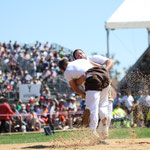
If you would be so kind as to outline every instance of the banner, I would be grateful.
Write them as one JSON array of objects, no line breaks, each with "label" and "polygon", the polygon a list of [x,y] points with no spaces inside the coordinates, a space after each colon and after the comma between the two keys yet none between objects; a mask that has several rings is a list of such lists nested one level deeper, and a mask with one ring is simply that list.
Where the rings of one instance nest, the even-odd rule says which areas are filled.
[{"label": "banner", "polygon": [[19,98],[24,102],[28,102],[31,97],[35,97],[36,96],[40,97],[40,85],[34,84],[20,84],[19,87]]}]

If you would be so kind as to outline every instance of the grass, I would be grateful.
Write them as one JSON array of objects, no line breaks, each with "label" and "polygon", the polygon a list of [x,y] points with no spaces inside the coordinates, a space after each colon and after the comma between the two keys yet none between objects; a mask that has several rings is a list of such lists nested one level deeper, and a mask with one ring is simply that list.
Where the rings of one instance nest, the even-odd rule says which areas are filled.
[{"label": "grass", "polygon": [[150,138],[150,128],[120,128],[116,129],[110,129],[109,134],[110,134],[109,138],[112,139],[117,139],[132,138]]},{"label": "grass", "polygon": [[[58,140],[65,140],[73,138],[82,138],[80,139],[90,136],[89,131],[90,130],[71,130],[69,131],[64,131],[60,132],[56,131],[55,134],[47,136],[44,135],[44,132],[40,133],[31,133],[13,134],[1,134],[0,137],[0,144],[12,144],[23,143],[48,142]],[[121,128],[117,129],[110,129],[109,134],[110,134],[109,137],[111,139],[116,139],[133,138],[150,138],[150,128]]]}]

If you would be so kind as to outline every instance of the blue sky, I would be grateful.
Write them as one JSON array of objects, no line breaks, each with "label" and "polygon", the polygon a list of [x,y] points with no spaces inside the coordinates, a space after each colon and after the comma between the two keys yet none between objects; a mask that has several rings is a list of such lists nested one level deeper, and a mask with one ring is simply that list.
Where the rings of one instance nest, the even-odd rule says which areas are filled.
[{"label": "blue sky", "polygon": [[[0,0],[0,7],[1,5],[0,14],[0,42],[12,40],[12,42],[17,41],[20,43],[28,42],[26,43],[35,43],[36,40],[43,42],[49,41],[51,43],[57,43],[63,46],[72,50],[79,48],[83,49],[87,55],[91,55],[91,53],[96,52],[99,54],[105,55],[107,51],[106,42],[106,38],[105,23],[109,18],[122,3],[125,0]],[[116,30],[110,31],[110,53],[115,55],[115,59],[119,60],[121,64],[117,69],[122,73],[120,78],[124,77],[123,76],[123,67],[127,68],[135,63],[136,61],[145,50],[148,45],[148,37],[146,29],[120,29]]]}]

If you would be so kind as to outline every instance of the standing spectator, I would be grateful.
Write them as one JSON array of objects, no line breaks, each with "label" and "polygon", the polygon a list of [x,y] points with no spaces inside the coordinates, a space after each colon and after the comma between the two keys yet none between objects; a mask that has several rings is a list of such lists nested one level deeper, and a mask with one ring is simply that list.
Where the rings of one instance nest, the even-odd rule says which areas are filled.
[{"label": "standing spectator", "polygon": [[117,108],[116,107],[116,104],[119,103],[121,103],[121,93],[117,93],[117,95],[115,99],[114,100],[113,105],[113,109]]},{"label": "standing spectator", "polygon": [[51,73],[51,70],[50,72],[49,67],[46,67],[44,72],[42,74],[44,80],[46,80],[50,77]]},{"label": "standing spectator", "polygon": [[148,126],[148,123],[147,118],[148,112],[150,108],[150,96],[148,91],[145,92],[147,93],[143,96],[141,101],[140,104],[142,108],[142,110],[144,117],[144,125],[147,126]]},{"label": "standing spectator", "polygon": [[134,98],[133,100],[133,96],[132,96],[130,91],[129,91],[126,93],[128,94],[122,97],[122,102],[125,102],[125,105],[128,109],[130,111],[133,104]]},{"label": "standing spectator", "polygon": [[30,83],[30,82],[33,78],[32,77],[26,69],[25,73],[24,78],[25,83]]},{"label": "standing spectator", "polygon": [[13,123],[9,121],[12,121],[11,115],[15,115],[15,114],[12,110],[7,102],[7,101],[2,95],[0,98],[0,123],[1,121],[0,128],[0,133],[2,133],[4,129],[4,132],[9,132],[9,128],[8,125]]},{"label": "standing spectator", "polygon": [[31,72],[31,76],[36,76],[36,72],[37,68],[36,63],[32,57],[30,65]]},{"label": "standing spectator", "polygon": [[127,110],[127,114],[129,118],[129,119],[131,122],[131,126],[133,126],[133,109],[132,108],[134,100],[133,96],[131,95],[131,91],[129,91],[128,90],[127,95],[125,95],[122,99],[122,101],[127,109],[126,112]]},{"label": "standing spectator", "polygon": [[136,100],[135,99],[132,107],[133,111],[133,116],[134,126],[137,127],[135,126],[139,127],[143,127],[144,123],[144,117],[142,111],[142,109],[141,104],[140,106]]}]

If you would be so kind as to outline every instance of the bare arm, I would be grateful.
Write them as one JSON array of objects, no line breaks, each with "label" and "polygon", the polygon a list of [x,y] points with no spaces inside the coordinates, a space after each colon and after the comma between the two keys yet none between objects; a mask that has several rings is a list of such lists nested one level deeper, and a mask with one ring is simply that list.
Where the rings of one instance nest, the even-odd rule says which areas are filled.
[{"label": "bare arm", "polygon": [[101,66],[106,65],[106,70],[109,71],[111,70],[114,65],[114,61],[112,59],[108,59],[103,65],[92,61],[89,62],[96,67],[100,67]]},{"label": "bare arm", "polygon": [[86,79],[86,75],[84,73],[80,78],[76,79],[75,80],[76,85],[78,86],[82,84]]},{"label": "bare arm", "polygon": [[78,94],[82,96],[82,98],[85,98],[85,93],[77,87],[79,86],[77,85],[75,80],[71,80],[70,82],[69,80],[69,84],[74,91]]},{"label": "bare arm", "polygon": [[114,65],[114,61],[112,59],[108,59],[106,62],[106,67],[107,71],[110,71]]},{"label": "bare arm", "polygon": [[95,62],[91,61],[90,61],[91,64],[95,67],[99,67],[104,66]]}]

